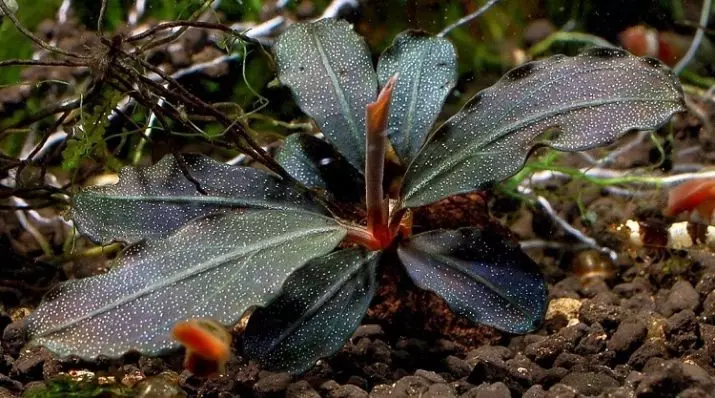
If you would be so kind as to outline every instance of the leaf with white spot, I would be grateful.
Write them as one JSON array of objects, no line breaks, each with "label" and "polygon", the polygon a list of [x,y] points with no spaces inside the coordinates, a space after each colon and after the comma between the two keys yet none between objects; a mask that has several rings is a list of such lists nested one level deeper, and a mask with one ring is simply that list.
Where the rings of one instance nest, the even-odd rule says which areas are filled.
[{"label": "leaf with white spot", "polygon": [[144,238],[162,236],[180,227],[195,217],[243,208],[255,208],[311,211],[326,214],[325,210],[311,199],[308,193],[290,185],[278,178],[263,171],[247,167],[237,167],[221,163],[202,155],[181,155],[189,176],[199,183],[206,195],[198,191],[196,185],[183,174],[179,164],[173,155],[168,155],[155,165],[138,169],[127,167],[121,170],[118,184],[84,189],[74,196],[71,215],[80,232],[95,241],[105,243],[115,240],[135,242]]},{"label": "leaf with white spot", "polygon": [[410,277],[418,287],[432,291],[443,298],[452,310],[474,322],[485,324],[512,333],[525,333],[535,329],[542,320],[546,309],[547,297],[546,285],[535,263],[516,246],[509,244],[496,234],[474,228],[464,228],[455,230],[436,230],[412,236],[398,247],[398,255]]},{"label": "leaf with white spot", "polygon": [[356,169],[330,144],[313,136],[305,134],[294,134],[287,137],[276,156],[277,162],[294,178],[308,188],[319,189],[338,201],[360,203],[365,193],[365,184],[363,175]]},{"label": "leaf with white spot", "polygon": [[375,252],[368,253],[363,249],[346,249],[312,260],[292,274],[286,281],[280,294],[266,308],[258,308],[252,313],[244,334],[244,352],[251,358],[256,359],[265,367],[272,370],[301,373],[312,367],[317,360],[332,354],[341,348],[358,326],[367,310],[376,288],[376,268],[379,255]]},{"label": "leaf with white spot", "polygon": [[312,258],[328,253],[339,243],[346,233],[345,229],[332,219],[312,213],[276,210],[250,210],[240,214],[216,214],[193,220],[166,238],[141,242],[124,250],[107,274],[62,283],[48,294],[37,310],[26,319],[32,344],[42,345],[62,356],[73,354],[85,358],[93,358],[99,355],[117,357],[133,349],[148,355],[157,355],[177,346],[170,336],[170,329],[177,322],[193,318],[211,318],[229,326],[238,321],[246,309],[255,305],[266,305],[279,291],[286,278]]},{"label": "leaf with white spot", "polygon": [[385,85],[389,78],[399,72],[399,74],[390,105],[388,124],[388,136],[397,153],[405,164],[409,164],[421,147],[426,136],[440,112],[445,99],[457,81],[457,58],[453,45],[446,39],[415,31],[407,31],[397,36],[392,44],[380,57],[377,68],[380,85]]},{"label": "leaf with white spot", "polygon": [[365,147],[365,110],[368,104],[374,101],[377,94],[377,79],[371,60],[370,53],[362,37],[355,33],[349,23],[343,20],[329,19],[322,19],[315,22],[294,24],[281,35],[274,46],[278,77],[281,83],[290,88],[297,103],[304,112],[313,118],[323,134],[348,160],[354,166],[360,170],[364,169]]},{"label": "leaf with white spot", "polygon": [[493,86],[484,90],[471,99],[460,112],[451,118],[433,134],[409,167],[403,182],[402,191],[405,207],[415,207],[431,203],[448,196],[483,188],[511,176],[522,167],[530,151],[537,146],[549,146],[559,150],[576,151],[591,148],[611,142],[629,130],[653,130],[665,123],[673,113],[684,110],[683,93],[675,75],[657,60],[635,57],[621,50],[610,48],[597,48],[574,57],[557,56],[525,64],[509,72]]}]

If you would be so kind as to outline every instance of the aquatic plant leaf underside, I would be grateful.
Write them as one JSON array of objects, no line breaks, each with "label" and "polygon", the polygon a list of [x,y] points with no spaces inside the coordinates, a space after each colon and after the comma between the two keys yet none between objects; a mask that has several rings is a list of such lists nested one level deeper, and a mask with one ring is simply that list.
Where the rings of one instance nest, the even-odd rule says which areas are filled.
[{"label": "aquatic plant leaf underside", "polygon": [[363,38],[354,32],[350,24],[343,20],[323,19],[309,24],[295,24],[280,36],[274,47],[278,77],[281,83],[290,88],[297,103],[304,112],[313,118],[323,134],[358,170],[363,170],[365,154],[365,131],[366,121],[365,110],[368,104],[374,101],[377,94],[377,77],[370,58],[370,52]]},{"label": "aquatic plant leaf underside", "polygon": [[249,357],[259,360],[264,367],[272,370],[300,373],[309,369],[319,359],[335,352],[348,340],[360,323],[376,290],[376,272],[378,253],[357,248],[338,251],[312,260],[289,277],[277,298],[266,307],[256,309],[252,314],[244,334],[244,351]]},{"label": "aquatic plant leaf underside", "polygon": [[547,296],[546,286],[536,264],[516,246],[505,242],[501,237],[476,228],[463,228],[455,230],[435,230],[413,236],[398,246],[398,255],[413,282],[420,287],[434,292],[444,299],[453,311],[475,322],[492,326],[511,333],[526,333],[538,327],[546,308]]},{"label": "aquatic plant leaf underside", "polygon": [[253,210],[238,214],[222,214],[196,219],[166,238],[138,243],[126,249],[106,274],[62,283],[48,294],[37,310],[26,319],[32,344],[42,345],[62,356],[73,354],[87,359],[102,355],[117,357],[133,349],[148,355],[159,354],[177,346],[170,336],[171,327],[178,322],[193,318],[212,318],[227,326],[237,322],[246,309],[254,305],[266,305],[278,292],[288,275],[314,257],[329,253],[341,240],[347,232],[333,220],[313,213],[273,210]]},{"label": "aquatic plant leaf underside", "polygon": [[181,170],[179,162],[173,155],[167,155],[155,165],[143,168],[124,167],[119,176],[119,182],[113,185],[89,187],[74,195],[71,215],[80,232],[96,242],[105,243],[116,240],[132,243],[148,237],[162,236],[180,227],[195,217],[238,209],[253,208],[295,210],[304,210],[324,214],[328,212],[315,203],[307,193],[296,188],[268,173],[254,168],[233,166],[218,162],[205,155],[181,155],[186,173],[197,182],[206,194],[200,192],[194,182],[190,181]]},{"label": "aquatic plant leaf underside", "polygon": [[397,36],[391,46],[380,57],[377,68],[378,78],[381,86],[385,85],[389,78],[397,74],[398,78],[393,93],[389,111],[388,134],[390,141],[404,164],[408,164],[419,151],[434,122],[441,110],[446,97],[457,82],[457,56],[452,43],[443,38],[431,36],[421,32],[407,31]]},{"label": "aquatic plant leaf underside", "polygon": [[332,145],[311,135],[298,133],[287,137],[276,156],[278,163],[294,178],[299,182],[312,189],[319,189],[331,198],[342,202],[359,203],[365,195],[365,183],[363,175],[348,162]]},{"label": "aquatic plant leaf underside", "polygon": [[557,56],[525,64],[509,72],[494,85],[480,92],[431,136],[406,173],[401,192],[406,208],[425,205],[455,194],[481,189],[510,177],[522,167],[528,154],[534,147],[545,145],[559,150],[572,151],[584,150],[611,142],[629,130],[654,130],[666,122],[673,113],[685,109],[682,91],[674,74],[657,60],[633,56],[622,50],[610,48],[596,48],[574,57]]}]

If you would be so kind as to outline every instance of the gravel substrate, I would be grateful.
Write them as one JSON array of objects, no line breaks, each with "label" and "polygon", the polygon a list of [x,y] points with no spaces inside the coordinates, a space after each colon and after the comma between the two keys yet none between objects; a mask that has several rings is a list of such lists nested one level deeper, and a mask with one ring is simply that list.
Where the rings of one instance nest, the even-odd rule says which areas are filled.
[{"label": "gravel substrate", "polygon": [[[583,285],[576,276],[568,276],[551,285],[551,302],[545,325],[535,333],[522,336],[497,336],[493,345],[483,345],[470,349],[451,340],[436,338],[391,335],[380,324],[364,324],[340,352],[300,377],[264,371],[236,355],[229,364],[227,375],[212,379],[201,379],[181,371],[181,353],[162,358],[149,358],[129,354],[120,360],[102,360],[91,362],[70,359],[60,360],[42,348],[23,350],[24,336],[19,323],[10,324],[4,331],[0,367],[0,392],[7,394],[17,394],[44,379],[50,379],[64,371],[76,376],[83,370],[93,372],[96,380],[113,379],[127,385],[143,386],[150,383],[193,396],[212,397],[376,397],[573,397],[592,396],[615,397],[709,397],[715,389],[715,264],[694,264],[686,273],[655,278],[644,276],[643,265],[630,266],[609,284],[597,279]],[[652,280],[672,281],[656,285]],[[2,319],[6,324],[10,320],[6,314]]]}]

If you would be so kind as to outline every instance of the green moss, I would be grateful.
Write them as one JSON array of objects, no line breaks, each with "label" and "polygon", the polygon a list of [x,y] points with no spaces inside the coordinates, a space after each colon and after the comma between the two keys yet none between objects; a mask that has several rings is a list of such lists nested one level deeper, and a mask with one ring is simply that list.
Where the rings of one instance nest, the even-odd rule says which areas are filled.
[{"label": "green moss", "polygon": [[89,378],[77,381],[72,379],[68,376],[59,376],[43,383],[45,385],[38,385],[25,391],[22,397],[29,398],[62,398],[66,397],[77,398],[104,397],[110,398],[121,397],[130,397],[136,395],[129,389],[120,384],[102,385],[98,384],[95,378]]}]

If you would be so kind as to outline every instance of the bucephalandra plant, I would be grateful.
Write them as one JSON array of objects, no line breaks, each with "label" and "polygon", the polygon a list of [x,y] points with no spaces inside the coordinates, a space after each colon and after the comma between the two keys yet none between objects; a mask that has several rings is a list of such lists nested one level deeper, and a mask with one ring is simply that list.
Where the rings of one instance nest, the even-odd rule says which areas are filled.
[{"label": "bucephalandra plant", "polygon": [[[177,347],[169,334],[173,325],[192,318],[212,318],[227,326],[236,322],[248,308],[254,308],[243,336],[245,354],[271,369],[300,373],[340,348],[358,326],[374,294],[381,262],[397,258],[416,285],[440,295],[458,315],[513,333],[525,333],[540,325],[546,306],[546,286],[534,263],[516,247],[476,227],[410,233],[410,210],[456,194],[487,188],[518,172],[534,147],[545,146],[574,152],[608,143],[631,129],[656,129],[684,107],[681,88],[671,71],[654,59],[636,57],[616,48],[596,48],[574,57],[557,56],[520,66],[468,101],[464,108],[434,131],[432,127],[445,99],[456,82],[456,53],[448,40],[418,32],[403,32],[379,59],[376,72],[363,39],[345,21],[328,19],[294,25],[281,35],[274,48],[279,81],[290,88],[297,103],[316,123],[327,140],[301,134],[288,136],[276,158],[290,179],[253,168],[228,166],[201,155],[169,156],[150,168],[124,168],[117,185],[87,188],[74,196],[72,216],[80,232],[97,242],[122,241],[130,243],[104,275],[61,283],[26,321],[33,342],[63,355],[116,357],[132,349],[152,356]],[[384,174],[386,158],[400,166],[398,176]]]}]

